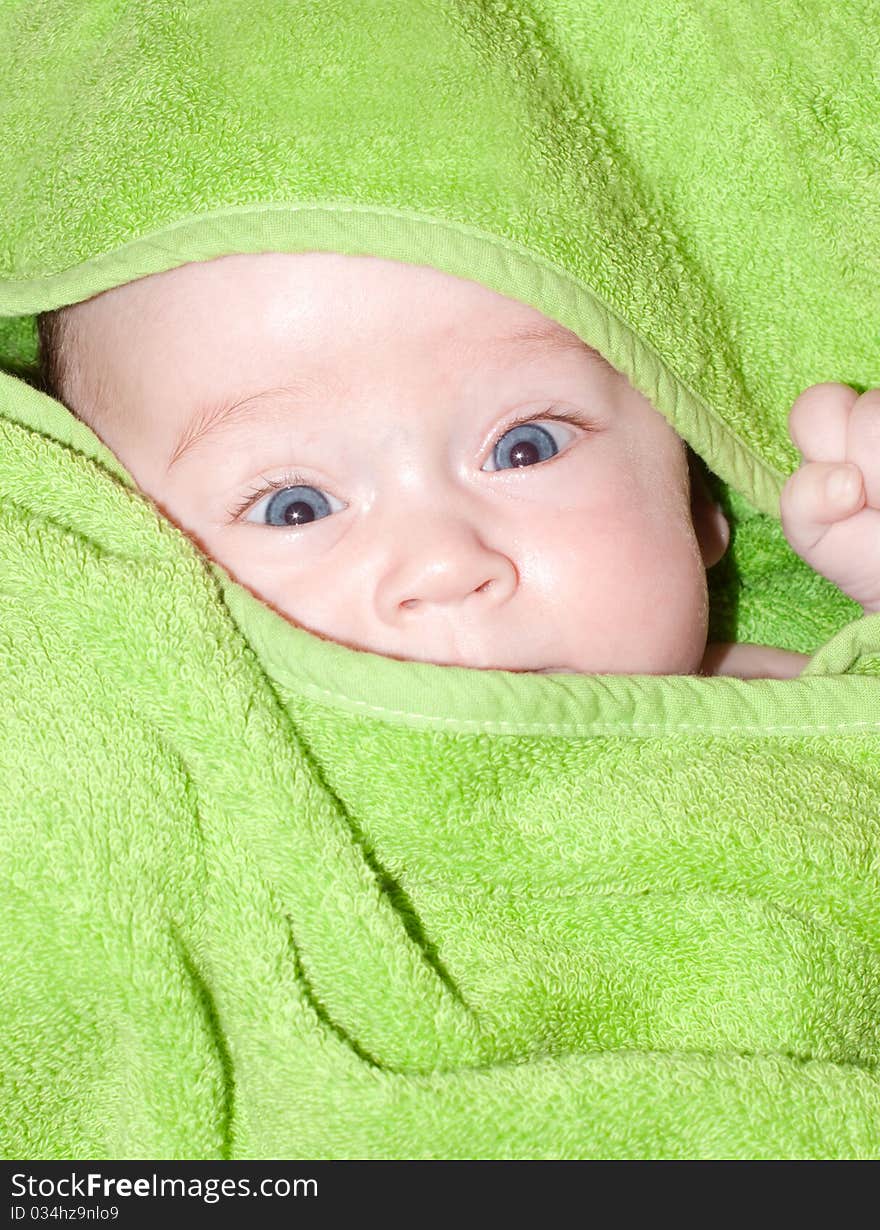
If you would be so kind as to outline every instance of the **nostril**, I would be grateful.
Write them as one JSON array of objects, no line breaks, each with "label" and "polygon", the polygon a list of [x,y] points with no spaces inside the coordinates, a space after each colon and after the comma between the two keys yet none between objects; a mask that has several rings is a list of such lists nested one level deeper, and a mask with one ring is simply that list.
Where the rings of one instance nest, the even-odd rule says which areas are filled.
[{"label": "nostril", "polygon": [[[415,598],[411,598],[401,601],[398,605],[400,610],[411,610],[420,606],[420,600]],[[473,590],[471,594],[479,594],[487,592],[495,583],[494,578],[490,578],[484,582]]]},{"label": "nostril", "polygon": [[418,582],[401,588],[401,592],[420,595],[397,600],[393,609],[400,614],[442,607],[457,607],[473,598],[479,597],[491,603],[503,601],[509,588],[505,574],[491,575],[476,586],[472,584],[474,574],[467,576],[467,569],[434,574],[422,579],[421,589]]}]

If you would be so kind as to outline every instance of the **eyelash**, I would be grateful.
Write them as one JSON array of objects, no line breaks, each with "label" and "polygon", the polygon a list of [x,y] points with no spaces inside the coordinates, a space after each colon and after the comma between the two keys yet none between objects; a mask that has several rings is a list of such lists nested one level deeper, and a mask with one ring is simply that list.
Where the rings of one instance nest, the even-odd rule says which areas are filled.
[{"label": "eyelash", "polygon": [[[598,430],[598,423],[577,411],[569,410],[562,411],[552,406],[545,411],[537,413],[524,413],[505,425],[494,438],[496,442],[513,429],[523,424],[547,420],[561,422],[592,433]],[[261,475],[262,486],[252,489],[238,506],[228,510],[228,516],[237,521],[263,497],[272,491],[297,486],[312,486],[308,479],[294,472],[287,472],[275,479],[267,479]],[[501,471],[489,471],[495,473]]]},{"label": "eyelash", "polygon": [[314,486],[306,478],[293,472],[288,472],[276,479],[262,478],[263,486],[253,489],[238,507],[227,511],[232,519],[237,520],[271,491],[296,486]]},{"label": "eyelash", "polygon": [[508,423],[493,437],[494,444],[510,431],[523,424],[548,420],[560,422],[580,428],[588,433],[597,431],[599,426],[596,421],[574,410],[562,410],[553,405],[541,413],[524,413],[518,416]]}]

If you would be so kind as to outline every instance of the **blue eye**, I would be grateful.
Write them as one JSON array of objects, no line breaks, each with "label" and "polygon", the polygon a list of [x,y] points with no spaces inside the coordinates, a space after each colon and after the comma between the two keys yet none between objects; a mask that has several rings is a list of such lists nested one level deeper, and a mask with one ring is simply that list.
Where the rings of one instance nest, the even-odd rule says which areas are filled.
[{"label": "blue eye", "polygon": [[522,423],[504,433],[494,447],[492,457],[496,469],[501,469],[533,465],[548,460],[559,452],[557,444],[550,432],[536,423]]},{"label": "blue eye", "polygon": [[330,515],[334,510],[328,498],[316,488],[304,485],[283,487],[274,494],[265,506],[264,510],[259,519],[261,524],[284,527],[304,525]]}]

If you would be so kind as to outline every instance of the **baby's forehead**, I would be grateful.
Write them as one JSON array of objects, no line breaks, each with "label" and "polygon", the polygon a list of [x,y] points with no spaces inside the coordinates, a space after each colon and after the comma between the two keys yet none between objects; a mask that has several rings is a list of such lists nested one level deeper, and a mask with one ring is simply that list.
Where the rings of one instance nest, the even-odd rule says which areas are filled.
[{"label": "baby's forehead", "polygon": [[247,312],[255,299],[264,303],[268,295],[282,293],[291,306],[324,304],[337,318],[393,318],[398,329],[416,329],[435,324],[439,332],[459,330],[473,344],[499,346],[509,339],[543,343],[546,350],[584,349],[596,351],[564,324],[547,316],[530,303],[503,295],[485,284],[443,272],[433,267],[373,257],[325,253],[269,253],[231,254],[205,261],[193,261],[121,284],[76,307],[89,315],[92,306],[119,319],[135,312],[141,320],[175,315],[175,309],[191,308],[194,316],[213,315],[238,303]]},{"label": "baby's forehead", "polygon": [[450,382],[469,373],[530,374],[565,369],[587,384],[619,375],[599,353],[570,328],[526,303],[503,296],[490,288],[434,269],[371,257],[351,257],[328,253],[232,255],[183,265],[122,284],[78,306],[85,337],[81,357],[84,368],[107,368],[107,377],[124,389],[137,377],[139,365],[148,375],[171,364],[184,380],[204,383],[208,401],[235,392],[237,384],[252,394],[294,381],[306,385],[311,378],[316,399],[308,417],[321,416],[319,383],[350,386],[409,378],[420,388],[429,374]]}]

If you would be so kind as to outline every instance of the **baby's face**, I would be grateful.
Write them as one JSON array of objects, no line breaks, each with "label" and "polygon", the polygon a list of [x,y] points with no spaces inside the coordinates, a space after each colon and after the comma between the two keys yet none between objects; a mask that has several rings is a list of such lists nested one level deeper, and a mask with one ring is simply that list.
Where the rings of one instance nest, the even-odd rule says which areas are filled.
[{"label": "baby's face", "polygon": [[646,399],[571,334],[532,308],[436,270],[373,258],[311,253],[238,255],[186,266],[114,289],[76,308],[86,379],[72,401],[157,505],[242,584],[296,624],[337,642],[397,658],[480,668],[601,673],[693,673],[705,650],[707,614],[705,567],[692,523],[686,455],[680,438]]}]

